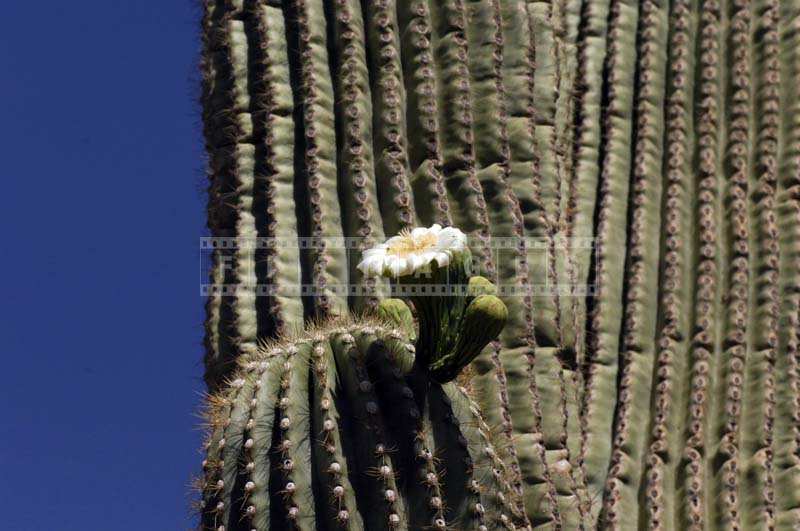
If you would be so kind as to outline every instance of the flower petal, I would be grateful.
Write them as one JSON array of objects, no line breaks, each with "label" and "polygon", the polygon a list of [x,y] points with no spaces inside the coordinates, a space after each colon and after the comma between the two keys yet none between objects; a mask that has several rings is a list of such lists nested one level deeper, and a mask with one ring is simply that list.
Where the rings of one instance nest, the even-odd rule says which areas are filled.
[{"label": "flower petal", "polygon": [[411,237],[415,240],[419,239],[429,234],[430,230],[430,229],[422,227],[416,227],[418,228],[414,228],[411,232]]},{"label": "flower petal", "polygon": [[435,252],[433,260],[437,263],[438,267],[442,268],[446,267],[450,264],[451,258],[451,254],[444,252]]}]

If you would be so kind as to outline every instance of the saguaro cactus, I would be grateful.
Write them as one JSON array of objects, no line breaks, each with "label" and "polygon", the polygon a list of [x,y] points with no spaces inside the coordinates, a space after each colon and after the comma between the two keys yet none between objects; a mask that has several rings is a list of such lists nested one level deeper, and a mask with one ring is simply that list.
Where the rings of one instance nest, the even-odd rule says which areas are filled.
[{"label": "saguaro cactus", "polygon": [[[320,528],[373,529],[421,528],[443,529],[455,524],[459,529],[512,528],[523,520],[509,482],[507,468],[492,440],[493,434],[464,390],[451,383],[441,384],[428,377],[440,370],[441,363],[432,363],[430,370],[420,367],[414,345],[397,325],[364,317],[355,322],[341,320],[318,325],[299,337],[267,344],[251,355],[244,356],[228,390],[210,398],[208,416],[211,428],[203,481],[203,527],[209,529],[315,529]],[[492,310],[474,309],[489,320]]]},{"label": "saguaro cactus", "polygon": [[[300,245],[215,250],[211,286],[313,286],[311,295],[213,290],[207,301],[206,378],[210,388],[232,398],[214,411],[222,419],[233,404],[240,418],[246,404],[225,381],[257,381],[235,360],[262,360],[257,341],[291,335],[307,322],[375,309],[382,280],[364,277],[356,267],[361,251],[409,227],[439,223],[465,230],[480,273],[495,284],[509,312],[505,329],[473,362],[463,383],[500,448],[508,485],[512,524],[545,529],[794,529],[800,526],[800,252],[800,3],[796,0],[561,0],[552,2],[517,0],[206,0],[203,21],[203,112],[209,163],[209,227],[213,236],[246,238],[355,237],[358,247],[350,252],[327,239],[309,249]],[[224,478],[226,493],[214,503],[243,499]],[[444,523],[459,528],[463,512],[455,509]],[[349,295],[336,289],[340,284],[367,288]],[[239,467],[224,459],[235,485]],[[402,503],[422,503],[413,494]]]}]

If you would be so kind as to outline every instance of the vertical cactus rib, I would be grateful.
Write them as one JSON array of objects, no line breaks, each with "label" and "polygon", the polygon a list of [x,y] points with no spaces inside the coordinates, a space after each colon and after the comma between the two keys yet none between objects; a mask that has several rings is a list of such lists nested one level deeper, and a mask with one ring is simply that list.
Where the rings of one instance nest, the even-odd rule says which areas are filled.
[{"label": "vertical cactus rib", "polygon": [[[451,512],[459,502],[458,491],[450,491],[457,495],[453,498],[445,497],[443,478],[449,477],[450,463],[455,462],[452,472],[456,477],[447,481],[457,483],[457,474],[466,473],[470,464],[456,458],[461,453],[455,448],[443,448],[440,456],[434,437],[434,431],[441,426],[433,424],[442,420],[427,417],[432,414],[430,407],[434,386],[425,384],[417,368],[412,368],[413,360],[408,350],[403,349],[399,352],[381,348],[370,352],[370,372],[377,387],[381,403],[393,408],[398,414],[390,428],[399,444],[400,459],[407,465],[408,474],[403,480],[403,491],[408,500],[408,519],[406,523],[410,529],[422,528],[443,529],[451,524]],[[453,506],[446,506],[445,500],[452,501]],[[459,509],[455,514],[464,514]]]},{"label": "vertical cactus rib", "polygon": [[[343,234],[349,238],[357,238],[351,252],[360,252],[385,239],[377,191],[372,146],[372,109],[369,74],[365,49],[365,39],[361,6],[359,0],[338,0],[331,3],[333,26],[333,45],[332,66],[335,101],[341,102],[336,108],[338,154],[337,167],[343,218]],[[376,303],[374,291],[379,281],[371,278],[365,279],[356,268],[358,261],[352,254],[349,261],[349,274],[350,284],[367,290],[366,296],[351,296],[350,307],[358,311],[373,307]]]},{"label": "vertical cactus rib", "polygon": [[[497,251],[497,282],[502,286],[506,285],[524,289],[528,286],[527,247],[524,238],[523,219],[518,200],[509,184],[511,151],[508,133],[508,98],[504,77],[504,42],[502,13],[498,1],[487,2],[470,2],[467,8],[471,15],[471,20],[467,27],[467,36],[470,52],[470,87],[473,101],[480,101],[481,105],[474,107],[473,114],[477,175],[490,213],[489,218],[492,236],[499,243],[506,237],[516,244],[505,253],[513,253],[513,259],[501,258],[502,251]],[[539,403],[536,387],[526,386],[524,365],[512,362],[522,358],[533,340],[533,328],[526,317],[525,293],[511,293],[506,299],[512,318],[499,338],[504,350],[502,354],[495,352],[490,361],[479,358],[474,365],[476,373],[471,382],[480,393],[493,392],[497,385],[499,396],[503,431],[508,437],[514,432],[509,399],[509,377],[521,389],[517,395],[526,403]],[[519,467],[516,444],[509,445],[511,469],[517,478],[513,483],[518,494],[522,494],[521,473]],[[556,378],[552,383],[560,397],[564,394],[563,382]],[[574,488],[564,510],[575,508]],[[509,376],[506,371],[510,363],[519,370]],[[561,448],[568,452],[564,444],[565,434],[560,438]],[[534,430],[540,432],[535,419]],[[527,390],[533,391],[531,395],[525,396]],[[563,416],[563,408],[558,415]]]},{"label": "vertical cactus rib", "polygon": [[[349,329],[331,340],[336,362],[336,369],[341,380],[340,395],[350,403],[350,427],[363,426],[363,430],[358,433],[351,431],[350,440],[355,449],[360,485],[356,487],[364,508],[362,515],[367,529],[389,529],[405,524],[410,516],[400,495],[394,472],[399,469],[396,444],[389,437],[384,421],[379,415],[379,407],[373,384],[370,380],[364,362],[366,348],[361,330]],[[390,473],[381,473],[387,466]]]},{"label": "vertical cactus rib", "polygon": [[438,91],[431,37],[432,24],[426,0],[417,0],[412,2],[402,1],[396,4],[403,68],[403,76],[407,101],[405,118],[407,130],[417,132],[407,136],[407,145],[412,187],[416,209],[421,223],[426,226],[436,223],[446,226],[453,225],[443,174],[437,97]]},{"label": "vertical cactus rib", "polygon": [[[281,417],[278,422],[278,426],[281,431],[278,450],[284,460],[281,464],[286,482],[279,486],[287,512],[287,516],[294,528],[300,531],[316,529],[316,515],[312,485],[313,468],[311,455],[313,442],[312,437],[310,411],[308,401],[310,386],[310,369],[312,346],[307,340],[287,348],[289,373],[286,377],[289,381],[283,396],[290,400],[278,404]],[[303,398],[298,400],[295,396]]]},{"label": "vertical cactus rib", "polygon": [[[415,480],[424,482],[425,495],[420,498],[424,505],[421,509],[421,514],[428,515],[427,521],[417,523],[436,529],[446,529],[447,523],[444,510],[443,473],[434,437],[431,413],[431,400],[425,401],[423,413],[418,423],[414,439],[413,450],[420,472],[419,477]],[[442,447],[442,456],[449,450]]]},{"label": "vertical cactus rib", "polygon": [[[400,386],[395,385],[394,404],[402,404],[401,410],[406,421],[406,425],[403,429],[406,435],[397,434],[398,438],[402,436],[407,447],[406,459],[412,472],[405,485],[409,499],[409,528],[413,529],[420,528],[445,529],[449,524],[447,519],[444,492],[444,477],[447,472],[446,466],[450,459],[455,458],[456,449],[441,448],[443,454],[439,455],[434,436],[434,421],[442,421],[432,417],[431,403],[434,385],[422,383],[424,377],[416,366],[402,372],[407,372],[405,380],[399,378],[397,373],[392,375]],[[402,367],[401,362],[397,361],[397,368]],[[452,450],[453,454],[444,453]],[[407,365],[414,363],[408,360]]]},{"label": "vertical cactus rib", "polygon": [[[496,275],[496,267],[489,248],[489,221],[483,188],[477,176],[476,163],[476,147],[474,143],[472,91],[468,58],[469,44],[467,30],[466,10],[462,0],[451,0],[443,3],[435,2],[431,5],[432,33],[434,52],[438,68],[436,73],[441,91],[439,95],[442,131],[443,166],[448,193],[452,198],[451,205],[459,205],[459,209],[453,212],[453,218],[465,232],[472,236],[471,247],[481,272],[494,279]],[[489,345],[475,365],[486,367],[491,363],[493,378],[484,378],[485,390],[480,399],[485,412],[492,423],[503,424],[506,436],[511,436],[511,430],[505,374],[500,360],[499,344]]]},{"label": "vertical cactus rib", "polygon": [[750,220],[752,246],[750,318],[752,325],[749,336],[751,349],[746,364],[743,418],[742,461],[742,488],[749,493],[742,507],[742,517],[744,525],[774,528],[775,515],[773,461],[774,454],[773,441],[775,398],[775,366],[779,304],[778,283],[779,253],[775,212],[775,198],[777,182],[777,152],[780,104],[778,50],[778,3],[769,1],[754,2],[755,16],[752,38],[753,42],[755,133],[754,157],[751,163]]},{"label": "vertical cactus rib", "polygon": [[[218,362],[223,359],[223,354],[228,348],[228,338],[222,332],[222,307],[223,301],[221,291],[224,281],[224,273],[222,265],[222,256],[221,251],[214,249],[211,256],[212,261],[209,273],[209,282],[211,290],[207,297],[205,305],[206,318],[204,324],[204,364],[206,368],[205,380],[209,388],[213,388],[223,379],[217,372],[220,368]],[[215,370],[210,370],[212,366]]]},{"label": "vertical cactus rib", "polygon": [[462,0],[449,0],[442,2],[428,0],[428,8],[431,15],[431,38],[438,92],[436,98],[438,103],[442,160],[442,168],[448,195],[453,223],[470,237],[470,247],[481,272],[493,278],[495,270],[489,246],[489,220],[481,186],[475,175],[475,158],[472,125],[472,107],[471,103],[465,14]]},{"label": "vertical cactus rib", "polygon": [[[572,203],[571,222],[568,226],[568,236],[576,238],[591,238],[594,234],[594,213],[597,198],[601,133],[600,110],[603,86],[602,76],[606,49],[606,38],[609,4],[609,0],[583,1],[577,43],[578,58],[573,91],[576,101],[574,105],[574,139],[570,180],[576,189],[571,199]],[[588,283],[591,258],[591,247],[582,247],[572,251],[574,277],[577,282]],[[585,367],[585,328],[578,328],[575,344],[578,366]],[[573,308],[574,317],[580,324],[586,319],[586,300],[576,296],[576,304]]]},{"label": "vertical cactus rib", "polygon": [[[546,22],[540,26],[549,30],[536,33],[545,39],[544,46],[539,46],[544,52],[547,67],[538,72],[552,72],[552,81],[548,84],[540,84],[552,91],[552,116],[547,116],[553,121],[543,129],[547,133],[543,160],[545,170],[550,166],[554,187],[549,227],[550,231],[548,242],[549,248],[548,268],[556,312],[555,321],[558,331],[558,345],[562,347],[571,342],[570,335],[572,322],[567,317],[565,302],[561,296],[561,282],[568,279],[563,273],[569,266],[569,245],[566,252],[558,252],[557,240],[566,234],[566,212],[565,203],[568,199],[567,188],[572,184],[567,177],[567,150],[563,144],[568,110],[560,104],[564,95],[569,106],[571,99],[567,93],[562,96],[562,90],[568,77],[565,73],[566,65],[563,56],[564,52],[565,20],[565,4],[563,0],[546,2]],[[545,206],[547,211],[548,202]]]},{"label": "vertical cactus rib", "polygon": [[[203,14],[201,22],[201,37],[202,45],[200,68],[202,78],[201,87],[201,102],[203,106],[203,130],[206,148],[209,158],[213,157],[217,132],[214,128],[225,114],[214,104],[219,98],[218,80],[216,74],[224,66],[219,64],[215,46],[215,38],[219,16],[222,11],[213,0],[205,0],[203,4]],[[223,300],[221,291],[224,281],[223,257],[221,250],[213,249],[211,256],[212,261],[209,273],[209,283],[212,289],[207,297],[205,306],[204,363],[206,370],[205,381],[211,390],[222,378],[216,374],[210,374],[210,367],[218,368],[218,363],[228,349],[227,336],[222,329],[222,308]],[[207,227],[212,235],[217,234],[220,225],[222,205],[221,198],[221,180],[209,171]]]},{"label": "vertical cactus rib", "polygon": [[375,173],[385,233],[392,235],[397,234],[401,229],[416,225],[417,220],[410,180],[410,173],[406,148],[407,133],[405,119],[406,100],[401,61],[395,0],[375,0],[364,3],[367,44],[367,54],[370,67],[373,111],[373,147],[375,154]]},{"label": "vertical cactus rib", "polygon": [[278,354],[268,361],[256,362],[250,370],[256,372],[256,380],[254,384],[257,390],[255,397],[256,403],[251,416],[254,420],[254,426],[250,429],[253,442],[248,461],[244,464],[249,482],[245,484],[245,491],[248,495],[249,505],[255,507],[249,521],[253,529],[270,529],[271,501],[269,489],[270,473],[272,463],[271,459],[272,455],[273,429],[283,374],[284,355]]},{"label": "vertical cactus rib", "polygon": [[[289,78],[286,38],[282,11],[259,0],[244,1],[245,22],[251,59],[249,82],[251,112],[253,123],[253,142],[255,146],[256,183],[254,205],[257,236],[262,239],[273,239],[276,245],[258,246],[255,254],[258,286],[289,287],[297,286],[301,283],[299,249],[295,243],[298,233],[292,198],[294,194],[294,143],[293,100],[290,86],[283,82]],[[269,294],[260,293],[256,303],[258,315],[258,337],[272,337],[302,324],[303,310],[301,299],[291,293],[278,292]]]},{"label": "vertical cactus rib", "polygon": [[682,443],[681,434],[683,385],[680,376],[685,370],[685,354],[688,350],[687,338],[690,334],[692,291],[690,287],[693,276],[693,240],[686,235],[693,234],[693,220],[691,215],[692,179],[690,169],[693,132],[693,54],[697,4],[689,0],[671,2],[670,13],[668,85],[665,106],[665,149],[664,192],[662,196],[661,285],[658,304],[659,320],[651,403],[653,408],[649,447],[645,458],[644,491],[644,520],[650,529],[672,529],[676,527],[675,519],[676,509],[673,494],[676,490],[675,464],[679,461],[679,447]]},{"label": "vertical cactus rib", "polygon": [[[494,10],[492,22],[496,41],[499,36],[503,45],[500,55],[497,42],[491,58],[495,83],[502,86],[502,120],[496,137],[501,139],[503,149],[508,150],[507,161],[503,160],[503,185],[508,188],[507,196],[515,203],[510,234],[496,234],[500,236],[513,236],[518,247],[500,251],[514,255],[513,269],[507,266],[500,268],[504,283],[512,281],[522,292],[507,299],[512,316],[500,338],[505,350],[503,360],[508,382],[509,409],[513,424],[515,445],[524,483],[526,512],[533,523],[560,522],[562,518],[555,500],[559,497],[547,463],[562,460],[565,451],[563,422],[558,422],[553,440],[544,441],[542,423],[545,418],[568,419],[562,414],[565,402],[561,401],[566,385],[560,377],[561,365],[552,348],[540,349],[539,344],[555,345],[557,341],[554,299],[547,294],[537,292],[548,273],[548,252],[524,238],[534,238],[543,243],[550,234],[549,225],[541,199],[539,163],[539,148],[536,136],[537,110],[534,95],[536,63],[536,52],[532,27],[532,18],[526,1],[503,1]],[[543,377],[548,391],[555,391],[555,410],[542,411],[543,401],[537,381]],[[574,493],[579,489],[568,483],[567,497],[561,497],[562,504],[571,516],[577,515]],[[496,114],[490,110],[481,116]],[[554,450],[548,458],[548,446]],[[491,37],[491,27],[485,31]],[[539,371],[533,371],[538,362]]]},{"label": "vertical cactus rib", "polygon": [[290,49],[289,64],[299,71],[300,78],[295,90],[295,106],[301,114],[300,138],[295,138],[303,160],[296,161],[295,187],[301,196],[307,190],[308,205],[298,204],[298,212],[309,211],[308,231],[313,243],[307,258],[315,293],[311,313],[321,315],[337,315],[347,310],[346,296],[337,289],[345,285],[347,280],[347,259],[345,246],[335,244],[332,240],[343,237],[337,183],[334,104],[327,49],[327,25],[322,0],[294,0],[284,8],[285,18],[293,24],[287,28]]},{"label": "vertical cactus rib", "polygon": [[[590,497],[600,497],[611,455],[611,436],[614,411],[616,406],[616,386],[618,370],[618,354],[621,324],[616,307],[622,299],[624,265],[618,255],[626,245],[626,233],[617,229],[625,225],[631,160],[630,141],[631,136],[632,90],[634,75],[633,62],[629,59],[635,52],[636,19],[638,11],[636,2],[613,0],[610,9],[602,104],[600,152],[601,165],[595,221],[596,225],[593,264],[590,280],[594,281],[595,293],[587,297],[587,348],[592,355],[587,361],[587,387],[584,410],[587,419],[586,456],[587,483]],[[599,505],[593,508],[592,519],[599,511]]]},{"label": "vertical cactus rib", "polygon": [[207,358],[207,380],[212,387],[218,385],[232,369],[238,353],[255,348],[257,329],[255,298],[256,277],[253,245],[256,234],[255,221],[252,210],[254,182],[254,147],[251,141],[252,119],[249,113],[249,98],[247,88],[248,57],[246,37],[242,22],[226,7],[214,5],[206,10],[204,41],[205,50],[204,125],[212,183],[209,189],[209,226],[213,236],[239,236],[247,241],[239,241],[224,251],[216,250],[215,267],[223,268],[222,273],[222,296],[218,306],[219,329],[217,333],[226,339],[217,352],[219,359]]},{"label": "vertical cactus rib", "polygon": [[[506,466],[498,454],[498,449],[492,444],[491,431],[481,416],[479,408],[470,398],[464,389],[448,383],[442,389],[449,400],[449,405],[452,409],[452,414],[457,420],[463,431],[471,457],[473,478],[469,480],[468,489],[479,501],[480,507],[473,507],[472,511],[478,519],[483,521],[483,525],[489,524],[489,514],[495,518],[494,525],[498,528],[514,528],[511,518],[522,520],[524,516],[516,513],[515,507],[512,505],[515,494],[510,482],[504,473]],[[479,524],[478,529],[482,529]]]},{"label": "vertical cactus rib", "polygon": [[[258,418],[259,401],[257,397],[263,382],[262,377],[268,367],[262,366],[257,374],[248,374],[246,381],[250,383],[252,392],[244,395],[245,401],[245,409],[243,432],[241,438],[243,442],[241,451],[239,456],[232,456],[233,461],[252,463],[256,460],[256,436],[264,434],[257,429],[255,419]],[[236,481],[232,486],[230,498],[237,507],[237,511],[232,512],[228,522],[228,529],[232,530],[237,529],[239,525],[250,528],[254,525],[258,507],[252,500],[252,493],[256,489],[255,476],[255,469],[246,467],[243,475],[240,470],[236,476]],[[265,451],[269,446],[264,444],[259,447]],[[237,514],[240,508],[243,514]],[[263,506],[259,509],[264,510]]]},{"label": "vertical cactus rib", "polygon": [[574,258],[576,247],[570,241],[574,220],[578,188],[577,176],[573,170],[575,163],[573,156],[576,133],[574,118],[576,100],[574,92],[577,61],[577,41],[583,0],[560,0],[551,6],[551,11],[555,11],[554,29],[556,42],[555,50],[559,80],[556,120],[557,125],[556,152],[561,160],[561,172],[562,200],[560,208],[559,231],[567,243],[563,252],[557,254],[560,261],[558,267],[559,275],[569,284],[569,290],[558,290],[568,296],[561,297],[564,344],[572,347],[567,358],[571,368],[575,367],[577,359],[575,347],[578,337],[582,332],[583,319],[578,318],[578,308],[582,301],[576,295],[583,292],[575,289],[578,279],[577,263]]},{"label": "vertical cactus rib", "polygon": [[234,402],[242,386],[233,385],[224,396],[218,396],[209,406],[207,413],[210,430],[210,434],[205,443],[207,456],[203,463],[204,475],[204,480],[201,504],[202,511],[201,518],[201,525],[206,529],[217,529],[221,527],[224,531],[226,521],[225,516],[229,509],[229,504],[224,496],[223,489],[225,485],[225,478],[229,471],[225,467],[224,455],[226,442],[225,435],[233,409]]},{"label": "vertical cactus rib", "polygon": [[696,185],[694,191],[697,197],[695,218],[697,225],[695,268],[693,324],[689,355],[689,396],[685,446],[677,474],[683,479],[684,496],[681,506],[683,525],[688,529],[696,530],[706,528],[708,500],[706,490],[708,472],[706,462],[710,414],[714,405],[711,392],[717,363],[717,333],[719,282],[718,187],[717,177],[719,173],[718,150],[720,133],[719,106],[721,60],[719,56],[722,11],[718,0],[700,1],[699,45],[704,51],[699,58],[695,99],[697,111],[695,161]]},{"label": "vertical cactus rib", "polygon": [[[475,436],[479,430],[466,428],[471,425],[471,419],[465,416],[459,403],[453,404],[452,395],[447,388],[454,390],[452,384],[442,388],[438,387],[431,390],[432,409],[436,412],[439,422],[433,421],[434,436],[437,440],[437,449],[446,448],[448,462],[454,463],[453,470],[455,477],[446,476],[444,488],[447,492],[446,499],[459,499],[461,505],[456,512],[462,515],[461,520],[453,521],[449,524],[456,528],[474,530],[486,525],[485,505],[499,502],[497,494],[503,494],[499,489],[485,497],[481,496],[482,490],[480,481],[474,479],[479,461],[483,471],[482,479],[490,477],[484,469],[491,467],[485,463],[488,458],[486,447],[480,444]],[[457,395],[456,402],[463,402],[464,395]],[[496,514],[501,514],[500,503],[494,506],[497,510]],[[454,450],[461,459],[451,454]]]},{"label": "vertical cactus rib", "polygon": [[344,454],[340,436],[339,413],[333,395],[337,378],[332,350],[328,341],[323,336],[314,341],[311,362],[311,374],[313,383],[311,412],[312,424],[314,474],[317,485],[315,494],[316,510],[320,520],[337,523],[339,528],[356,530],[364,528],[363,520],[357,508],[354,488],[349,479],[350,470]]},{"label": "vertical cactus rib", "polygon": [[776,361],[776,408],[774,445],[776,528],[800,527],[800,336],[800,283],[797,278],[800,267],[800,255],[797,243],[800,239],[800,129],[800,99],[796,90],[800,75],[800,30],[796,22],[800,19],[800,5],[796,2],[781,3],[780,23],[778,27],[780,42],[780,73],[782,106],[779,178],[776,205],[780,250],[780,290],[781,300],[778,353]]},{"label": "vertical cactus rib", "polygon": [[[531,148],[538,151],[537,128],[544,133],[550,128],[549,142],[558,178],[556,200],[562,203],[559,207],[559,218],[547,219],[546,207],[542,211],[544,224],[533,235],[547,237],[547,250],[544,254],[547,281],[545,291],[536,300],[539,311],[545,319],[543,324],[531,314],[528,318],[530,347],[537,348],[536,356],[529,358],[530,391],[535,404],[534,408],[542,434],[558,434],[558,441],[545,436],[543,442],[548,449],[545,470],[546,483],[554,483],[556,490],[562,494],[560,513],[564,516],[566,528],[583,528],[587,520],[588,498],[582,448],[586,426],[579,405],[584,386],[582,371],[575,371],[577,358],[576,343],[578,326],[576,289],[578,281],[572,255],[573,249],[565,228],[574,210],[573,206],[564,204],[567,188],[571,195],[576,182],[565,177],[573,168],[572,145],[574,134],[571,118],[573,107],[572,89],[575,61],[568,54],[573,52],[577,33],[577,22],[568,24],[568,17],[578,20],[579,2],[569,3],[574,13],[569,12],[566,2],[550,2],[546,17],[551,27],[552,39],[549,50],[549,59],[542,61],[543,71],[555,71],[554,107],[552,125],[537,126],[538,111],[529,112],[536,107],[537,47],[535,40],[535,15],[530,2],[520,8],[525,17],[507,17],[513,39],[514,19],[526,21],[528,28],[528,40],[522,47],[527,53],[526,68],[530,95],[527,99]],[[521,203],[534,200],[541,201],[541,160],[536,154],[532,174],[538,182],[533,196],[518,195]],[[546,345],[558,342],[558,350],[535,347],[540,340]],[[550,418],[561,417],[561,429],[547,425]],[[545,396],[556,387],[558,392],[556,402]],[[530,313],[532,299],[527,295],[523,304]],[[509,180],[514,183],[513,148]],[[540,394],[535,380],[537,371],[542,384]],[[507,102],[513,107],[513,92],[508,92]],[[557,404],[559,412],[552,411],[548,404]],[[532,371],[535,360],[539,359],[539,369]],[[520,265],[529,270],[524,256]],[[507,46],[512,62],[515,56]],[[552,325],[559,330],[549,334]]]},{"label": "vertical cactus rib", "polygon": [[224,46],[231,69],[232,112],[235,116],[236,142],[223,148],[227,153],[222,166],[214,168],[217,172],[224,173],[230,172],[234,181],[233,188],[227,201],[233,204],[237,242],[233,255],[231,276],[226,278],[226,284],[235,285],[235,294],[231,295],[231,305],[233,313],[232,331],[239,351],[246,352],[255,349],[258,329],[256,310],[256,278],[254,241],[257,235],[256,224],[253,209],[255,178],[255,147],[252,143],[252,117],[248,87],[248,45],[243,21],[231,18],[224,21],[222,29],[227,37],[224,41]]},{"label": "vertical cactus rib", "polygon": [[727,41],[729,70],[726,100],[730,109],[726,123],[727,139],[724,166],[727,182],[725,201],[725,232],[727,236],[726,257],[729,265],[725,274],[725,291],[723,297],[727,304],[723,325],[723,355],[717,371],[719,377],[717,398],[719,414],[712,433],[719,441],[709,451],[714,482],[709,484],[707,495],[712,517],[710,524],[732,529],[740,529],[739,478],[742,401],[746,353],[748,348],[747,332],[748,328],[750,237],[747,208],[750,137],[749,117],[751,112],[749,35],[750,31],[750,0],[737,0],[732,3]]},{"label": "vertical cactus rib", "polygon": [[656,331],[657,312],[659,247],[652,244],[659,239],[662,180],[656,177],[662,174],[663,142],[662,110],[664,101],[666,4],[646,0],[641,3],[637,44],[637,62],[633,144],[633,156],[626,272],[627,283],[623,296],[624,306],[620,368],[610,467],[606,481],[602,519],[609,528],[630,528],[639,526],[638,496],[642,473],[643,455],[646,443],[646,432],[643,428],[649,420],[649,412],[635,406],[647,402],[650,397],[655,354],[653,341]]},{"label": "vertical cactus rib", "polygon": [[537,317],[539,340],[540,346],[549,346],[549,342],[560,347],[564,342],[559,289],[559,258],[555,253],[556,245],[555,238],[559,231],[559,213],[562,200],[563,154],[556,151],[560,131],[556,105],[559,100],[562,66],[560,60],[561,28],[554,28],[555,21],[561,22],[557,15],[557,2],[529,1],[525,7],[530,29],[530,46],[533,56],[531,74],[533,107],[537,110],[532,117],[535,121],[532,130],[537,151],[537,188],[543,209],[547,230],[545,235],[546,249],[544,260],[545,273],[544,296],[534,301],[537,308]]}]

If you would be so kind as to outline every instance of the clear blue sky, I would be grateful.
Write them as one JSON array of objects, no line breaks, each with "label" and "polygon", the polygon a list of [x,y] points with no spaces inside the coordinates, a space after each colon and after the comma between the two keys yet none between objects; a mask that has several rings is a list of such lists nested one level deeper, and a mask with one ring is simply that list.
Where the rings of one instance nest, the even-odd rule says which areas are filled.
[{"label": "clear blue sky", "polygon": [[191,528],[189,481],[200,463],[197,410],[201,391],[202,319],[198,241],[204,227],[204,181],[196,67],[200,0],[139,1],[135,0],[24,1],[4,2],[0,43],[0,163],[2,237],[0,327],[2,371],[0,390],[0,528],[7,531],[182,530]]}]

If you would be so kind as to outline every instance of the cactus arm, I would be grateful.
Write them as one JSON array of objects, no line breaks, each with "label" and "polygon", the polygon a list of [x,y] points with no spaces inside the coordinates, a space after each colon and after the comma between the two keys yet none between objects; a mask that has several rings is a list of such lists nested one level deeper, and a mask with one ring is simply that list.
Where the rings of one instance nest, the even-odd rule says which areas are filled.
[{"label": "cactus arm", "polygon": [[[331,57],[334,82],[335,100],[342,103],[335,106],[337,126],[338,160],[338,189],[342,204],[342,220],[344,236],[357,239],[357,248],[351,250],[349,273],[350,284],[371,289],[384,281],[363,278],[356,268],[357,261],[352,254],[363,250],[384,239],[384,232],[376,185],[373,151],[372,121],[373,111],[365,46],[364,24],[361,3],[355,0],[343,2],[331,2],[326,4],[331,11],[329,18],[333,21],[334,52]],[[374,296],[363,297],[356,294],[350,301],[351,308],[359,311],[375,305],[376,301]]]},{"label": "cactus arm", "polygon": [[788,528],[800,526],[800,399],[800,347],[798,333],[800,326],[800,284],[797,273],[800,269],[800,254],[797,243],[800,239],[800,197],[797,192],[800,181],[800,98],[796,89],[800,78],[800,34],[796,31],[787,31],[786,21],[797,20],[800,15],[800,5],[796,2],[781,3],[781,84],[782,112],[780,178],[777,207],[780,241],[780,291],[782,299],[779,326],[779,343],[776,370],[777,379],[775,429],[775,458],[776,528]]}]

